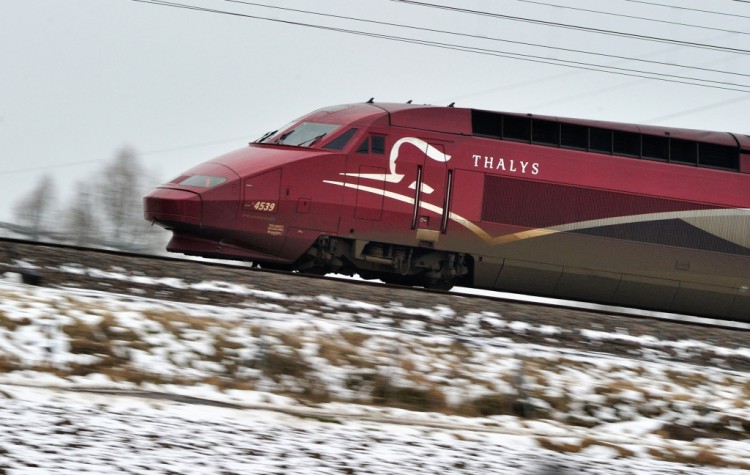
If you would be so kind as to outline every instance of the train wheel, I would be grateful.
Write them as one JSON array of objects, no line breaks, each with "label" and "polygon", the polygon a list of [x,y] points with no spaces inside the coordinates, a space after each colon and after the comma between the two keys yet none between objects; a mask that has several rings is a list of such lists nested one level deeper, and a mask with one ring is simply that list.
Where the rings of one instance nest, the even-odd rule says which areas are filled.
[{"label": "train wheel", "polygon": [[455,278],[450,280],[445,280],[433,282],[426,282],[424,287],[429,289],[447,291],[453,288],[455,284]]}]

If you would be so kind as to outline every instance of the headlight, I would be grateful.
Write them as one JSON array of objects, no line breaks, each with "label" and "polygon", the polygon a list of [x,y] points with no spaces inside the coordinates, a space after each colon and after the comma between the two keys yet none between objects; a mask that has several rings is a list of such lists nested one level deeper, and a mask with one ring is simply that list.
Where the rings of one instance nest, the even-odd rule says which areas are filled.
[{"label": "headlight", "polygon": [[221,184],[227,181],[227,178],[218,176],[198,175],[194,175],[184,179],[178,183],[179,185],[206,188],[212,188]]}]

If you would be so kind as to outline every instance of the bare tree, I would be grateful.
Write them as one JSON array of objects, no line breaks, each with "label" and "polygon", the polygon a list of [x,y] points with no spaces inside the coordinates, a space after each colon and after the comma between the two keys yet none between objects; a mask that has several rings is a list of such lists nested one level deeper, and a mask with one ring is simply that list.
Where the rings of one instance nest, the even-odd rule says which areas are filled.
[{"label": "bare tree", "polygon": [[158,229],[151,227],[143,218],[143,197],[154,184],[154,180],[145,170],[139,161],[135,152],[131,147],[124,147],[117,154],[113,160],[106,165],[99,176],[100,183],[96,191],[99,198],[96,202],[98,214],[103,224],[102,231],[108,245],[125,249],[135,249],[144,250],[154,248],[162,240]]},{"label": "bare tree", "polygon": [[86,182],[78,182],[72,204],[66,214],[66,233],[73,241],[77,245],[94,245],[101,241],[102,238],[100,229],[101,223],[96,211],[94,196],[92,192],[92,186]]},{"label": "bare tree", "polygon": [[57,231],[57,223],[53,223],[54,212],[56,205],[56,198],[57,194],[55,184],[50,175],[43,175],[37,184],[28,195],[20,199],[15,206],[14,212],[17,223],[28,228],[30,237],[35,240],[39,239],[40,235],[53,231]]},{"label": "bare tree", "polygon": [[120,150],[112,161],[104,167],[99,188],[101,207],[105,221],[108,225],[107,236],[110,240],[125,243],[130,242],[133,237],[132,229],[133,219],[140,204],[139,181],[142,171],[141,167],[132,148],[127,147]]},{"label": "bare tree", "polygon": [[132,148],[124,146],[116,156],[94,175],[93,179],[78,182],[71,202],[60,214],[61,218],[57,219],[56,188],[50,175],[44,175],[36,186],[29,194],[18,201],[14,210],[17,224],[25,228],[32,239],[38,239],[44,235],[56,239],[71,241],[79,245],[97,245],[134,250],[156,250],[162,247],[166,237],[165,232],[159,228],[153,227],[143,219],[142,197],[156,184],[154,178],[144,170]]}]

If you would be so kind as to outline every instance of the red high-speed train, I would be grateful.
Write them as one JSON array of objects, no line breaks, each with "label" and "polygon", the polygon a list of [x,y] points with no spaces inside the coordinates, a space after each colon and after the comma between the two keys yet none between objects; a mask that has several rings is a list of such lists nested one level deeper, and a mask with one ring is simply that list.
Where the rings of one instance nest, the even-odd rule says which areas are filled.
[{"label": "red high-speed train", "polygon": [[174,232],[167,250],[191,255],[252,261],[266,266],[291,268],[304,272],[353,274],[399,284],[446,288],[455,284],[553,297],[750,321],[750,136],[743,135],[445,107],[371,102],[322,108],[242,148],[195,167],[144,197],[145,218]]}]

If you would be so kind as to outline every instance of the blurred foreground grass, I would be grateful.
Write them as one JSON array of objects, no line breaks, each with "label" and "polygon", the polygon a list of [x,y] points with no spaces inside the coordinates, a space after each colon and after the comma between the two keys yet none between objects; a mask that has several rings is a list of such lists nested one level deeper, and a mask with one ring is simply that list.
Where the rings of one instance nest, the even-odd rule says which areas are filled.
[{"label": "blurred foreground grass", "polygon": [[[572,356],[549,350],[454,337],[427,335],[401,329],[360,326],[327,317],[276,319],[247,318],[240,312],[202,312],[194,307],[182,309],[153,302],[148,303],[86,298],[73,295],[34,293],[21,288],[0,291],[0,372],[7,373],[32,370],[67,378],[100,375],[116,383],[171,385],[210,385],[220,391],[255,390],[289,396],[309,405],[333,402],[345,402],[470,417],[514,416],[523,421],[545,421],[587,429],[648,419],[660,421],[650,435],[671,443],[655,444],[648,449],[652,457],[668,461],[750,469],[750,463],[726,458],[714,450],[711,440],[746,440],[750,434],[750,378],[743,373],[711,372],[705,368],[583,355]],[[541,446],[563,452],[578,452],[594,444],[616,451],[620,458],[634,455],[628,444],[614,444],[591,436],[569,440],[539,436]]]}]

